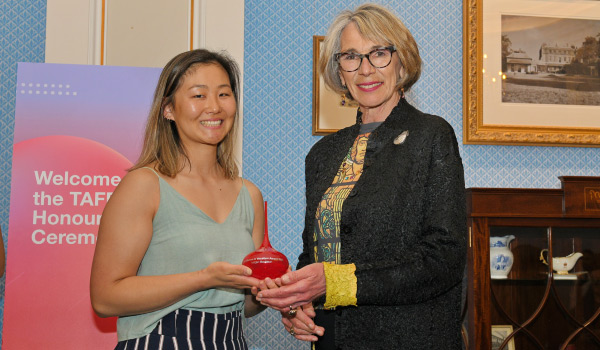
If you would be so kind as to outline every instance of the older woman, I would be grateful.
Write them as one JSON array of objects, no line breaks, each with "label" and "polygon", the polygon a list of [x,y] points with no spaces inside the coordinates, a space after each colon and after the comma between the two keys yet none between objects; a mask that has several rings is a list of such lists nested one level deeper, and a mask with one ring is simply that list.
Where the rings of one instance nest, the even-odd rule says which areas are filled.
[{"label": "older woman", "polygon": [[466,257],[466,223],[463,168],[453,129],[443,118],[421,112],[407,102],[403,95],[420,77],[421,61],[415,40],[400,20],[387,9],[367,3],[352,11],[343,11],[329,28],[320,60],[320,70],[326,84],[335,91],[351,96],[359,105],[356,124],[325,137],[315,144],[306,158],[306,210],[303,248],[296,271],[287,273],[280,279],[262,281],[257,295],[260,302],[282,312],[285,328],[298,339],[313,341],[316,349],[460,349],[462,344],[460,332],[461,285]]}]

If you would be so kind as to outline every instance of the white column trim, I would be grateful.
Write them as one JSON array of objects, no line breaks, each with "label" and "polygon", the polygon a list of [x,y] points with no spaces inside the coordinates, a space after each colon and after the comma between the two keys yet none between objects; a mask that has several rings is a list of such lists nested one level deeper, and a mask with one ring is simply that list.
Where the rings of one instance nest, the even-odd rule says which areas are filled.
[{"label": "white column trim", "polygon": [[102,21],[102,14],[103,10],[102,5],[102,0],[89,0],[89,27],[88,34],[89,32],[88,47],[88,59],[87,64],[94,65],[101,65],[102,43],[102,32],[104,28]]},{"label": "white column trim", "polygon": [[192,14],[193,22],[193,28],[190,29],[193,34],[193,40],[191,49],[195,49],[205,47],[206,43],[206,0],[191,0],[191,3],[193,3],[193,8],[194,10]]}]

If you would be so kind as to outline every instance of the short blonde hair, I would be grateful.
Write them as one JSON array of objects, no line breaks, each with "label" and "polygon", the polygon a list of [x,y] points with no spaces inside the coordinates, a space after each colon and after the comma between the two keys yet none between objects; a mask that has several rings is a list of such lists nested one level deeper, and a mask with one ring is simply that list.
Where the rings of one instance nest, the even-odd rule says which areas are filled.
[{"label": "short blonde hair", "polygon": [[421,60],[416,42],[410,32],[398,17],[385,8],[375,4],[363,4],[354,11],[346,10],[340,13],[335,19],[329,28],[325,38],[319,60],[319,71],[326,85],[336,92],[348,94],[348,89],[342,84],[339,74],[339,65],[334,56],[341,50],[341,34],[348,24],[353,23],[357,26],[359,32],[368,40],[386,45],[394,45],[401,63],[405,71],[404,76],[398,77],[396,86],[397,90],[403,89],[407,91],[419,79],[421,72]]},{"label": "short blonde hair", "polygon": [[234,158],[234,142],[237,129],[237,121],[239,113],[240,79],[239,69],[235,61],[226,52],[215,52],[203,49],[199,49],[181,53],[169,61],[162,71],[156,87],[150,112],[147,120],[144,141],[141,154],[137,162],[130,170],[134,170],[148,165],[155,162],[158,171],[170,177],[174,177],[178,173],[190,162],[182,143],[176,125],[164,117],[164,108],[174,102],[174,95],[185,77],[192,73],[197,67],[205,65],[216,65],[222,67],[227,73],[236,103],[236,112],[232,129],[219,144],[217,148],[217,161],[224,170],[226,177],[233,179],[238,175],[238,168]]}]

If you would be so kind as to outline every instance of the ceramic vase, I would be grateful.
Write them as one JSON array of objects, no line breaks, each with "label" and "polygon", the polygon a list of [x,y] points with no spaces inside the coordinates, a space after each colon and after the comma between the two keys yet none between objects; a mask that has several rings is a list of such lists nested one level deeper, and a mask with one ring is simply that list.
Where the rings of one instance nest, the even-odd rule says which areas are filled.
[{"label": "ceramic vase", "polygon": [[490,271],[492,279],[506,279],[512,267],[514,261],[514,257],[509,245],[511,241],[515,238],[513,235],[509,235],[501,237],[490,237]]}]

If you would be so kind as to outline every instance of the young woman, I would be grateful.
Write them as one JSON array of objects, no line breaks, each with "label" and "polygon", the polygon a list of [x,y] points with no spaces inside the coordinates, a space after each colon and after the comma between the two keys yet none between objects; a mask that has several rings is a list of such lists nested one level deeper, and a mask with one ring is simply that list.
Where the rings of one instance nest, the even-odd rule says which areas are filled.
[{"label": "young woman", "polygon": [[245,290],[258,284],[248,267],[241,265],[243,258],[262,243],[264,228],[263,197],[256,186],[240,177],[233,156],[234,131],[238,115],[239,87],[239,71],[234,61],[224,54],[203,50],[194,50],[177,55],[165,66],[159,79],[146,128],[144,144],[140,158],[115,190],[103,213],[91,274],[91,299],[94,310],[102,317],[117,316],[118,349],[162,349],[195,347],[205,349],[214,349],[225,345],[227,349],[247,349],[242,330],[242,316],[251,317],[264,309]]}]

